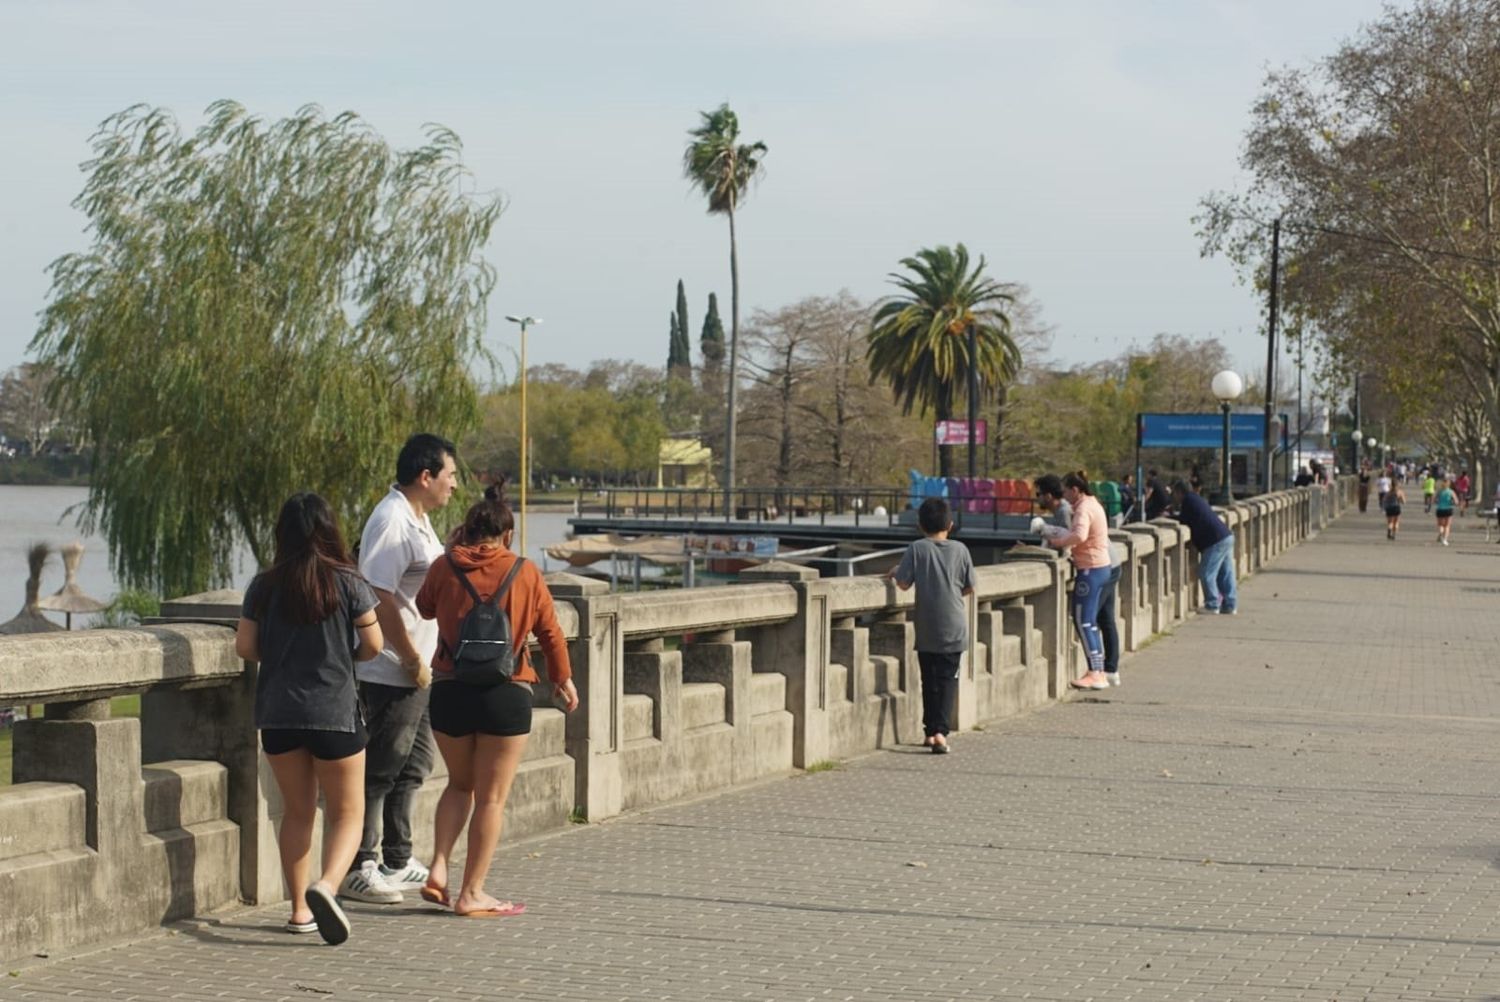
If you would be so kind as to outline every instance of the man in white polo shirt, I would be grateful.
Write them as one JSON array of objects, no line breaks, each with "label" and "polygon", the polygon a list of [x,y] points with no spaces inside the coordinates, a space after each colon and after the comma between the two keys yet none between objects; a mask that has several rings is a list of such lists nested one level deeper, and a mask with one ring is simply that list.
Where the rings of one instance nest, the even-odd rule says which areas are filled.
[{"label": "man in white polo shirt", "polygon": [[340,885],[340,896],[373,903],[400,903],[404,890],[421,888],[428,878],[427,866],[412,858],[411,812],[413,800],[432,767],[436,751],[428,717],[430,663],[439,637],[436,622],[420,618],[414,600],[432,562],[441,557],[444,548],[427,515],[448,502],[457,484],[454,444],[433,434],[416,434],[406,441],[397,459],[397,481],[367,519],[360,542],[359,569],[377,596],[376,614],[386,643],[378,656],[355,667],[359,696],[369,737],[366,752],[366,807],[362,842],[352,869]]}]

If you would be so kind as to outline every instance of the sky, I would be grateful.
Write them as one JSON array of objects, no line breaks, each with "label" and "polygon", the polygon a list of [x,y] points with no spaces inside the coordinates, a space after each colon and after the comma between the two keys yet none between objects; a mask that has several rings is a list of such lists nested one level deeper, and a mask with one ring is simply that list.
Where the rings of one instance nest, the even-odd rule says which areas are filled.
[{"label": "sky", "polygon": [[93,129],[111,113],[138,102],[168,108],[191,130],[212,101],[228,97],[271,119],[309,103],[356,112],[398,148],[417,144],[425,122],[443,123],[461,136],[474,187],[506,202],[485,255],[498,271],[485,343],[506,363],[518,341],[504,314],[529,314],[545,321],[528,335],[529,364],[585,365],[603,357],[664,365],[677,280],[686,282],[695,347],[708,292],[717,292],[728,327],[728,230],[682,178],[681,154],[700,113],[727,101],[739,115],[744,140],[766,142],[765,172],[737,215],[743,315],[846,289],[867,301],[885,295],[900,260],[927,246],[964,242],[996,279],[1027,284],[1054,332],[1052,362],[1098,362],[1162,333],[1221,338],[1243,372],[1265,366],[1264,307],[1223,259],[1201,259],[1191,218],[1204,194],[1245,186],[1237,164],[1250,108],[1268,68],[1311,65],[1382,12],[1378,0],[759,0],[752,3],[582,0],[566,3],[263,0],[239,4],[142,0],[0,0],[0,371],[22,362],[48,294],[47,264],[90,243],[82,215],[72,208]]}]

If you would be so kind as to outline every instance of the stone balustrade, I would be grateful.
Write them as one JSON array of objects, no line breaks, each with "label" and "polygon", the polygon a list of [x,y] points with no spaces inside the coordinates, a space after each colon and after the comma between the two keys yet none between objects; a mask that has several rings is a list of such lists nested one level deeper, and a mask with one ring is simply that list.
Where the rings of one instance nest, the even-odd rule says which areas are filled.
[{"label": "stone balustrade", "polygon": [[[235,658],[230,628],[238,612],[237,595],[218,592],[165,604],[162,626],[0,639],[0,704],[45,704],[47,716],[15,725],[13,786],[0,789],[0,897],[8,920],[0,926],[0,958],[86,945],[240,902],[267,903],[284,897],[274,834],[282,807],[251,721],[257,668]],[[507,808],[506,833],[513,838],[777,775],[920,738],[920,687],[910,615],[915,597],[876,577],[819,578],[806,567],[774,562],[745,571],[735,587],[614,595],[601,583],[560,573],[549,577],[583,705],[568,717],[552,706],[548,686],[537,686],[534,730]],[[978,586],[969,606],[972,643],[961,668],[956,722],[960,728],[1022,712],[1062,696],[1084,662],[1066,613],[1072,569],[1051,550],[1022,546],[977,571]],[[1123,648],[1131,652],[1194,613],[1196,555],[1176,522],[1159,521],[1112,532],[1127,552],[1116,604]],[[1333,486],[1282,492],[1220,509],[1238,539],[1238,571],[1249,575],[1324,525],[1354,499],[1353,478]],[[417,803],[418,855],[430,850],[432,810],[445,778],[440,762]],[[140,719],[110,719],[109,697],[141,693]]]}]

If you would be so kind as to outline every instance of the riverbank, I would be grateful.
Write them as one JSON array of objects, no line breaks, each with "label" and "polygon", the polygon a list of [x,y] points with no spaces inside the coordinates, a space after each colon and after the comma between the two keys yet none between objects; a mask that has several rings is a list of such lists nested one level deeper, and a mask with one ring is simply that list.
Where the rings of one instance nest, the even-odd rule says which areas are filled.
[{"label": "riverbank", "polygon": [[0,460],[0,485],[31,486],[54,486],[87,487],[89,482],[90,463],[88,457],[81,455],[14,457]]}]

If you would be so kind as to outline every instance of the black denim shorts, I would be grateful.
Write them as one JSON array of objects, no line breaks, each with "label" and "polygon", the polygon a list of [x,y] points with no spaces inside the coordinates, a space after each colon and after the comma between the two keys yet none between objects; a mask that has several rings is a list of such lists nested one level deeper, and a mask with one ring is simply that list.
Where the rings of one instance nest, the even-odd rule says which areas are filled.
[{"label": "black denim shorts", "polygon": [[494,736],[515,736],[529,734],[532,720],[532,690],[530,684],[522,682],[501,682],[483,688],[452,680],[434,682],[431,689],[430,716],[432,730],[451,737],[465,737],[476,733]]}]

